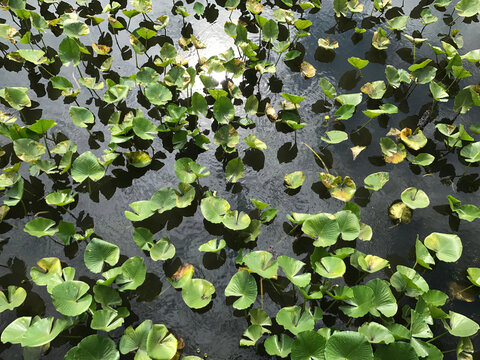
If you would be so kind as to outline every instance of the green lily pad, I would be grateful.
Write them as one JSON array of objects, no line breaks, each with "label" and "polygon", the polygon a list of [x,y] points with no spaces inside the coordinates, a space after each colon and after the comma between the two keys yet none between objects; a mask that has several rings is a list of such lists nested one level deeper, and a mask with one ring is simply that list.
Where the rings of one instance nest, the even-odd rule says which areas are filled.
[{"label": "green lily pad", "polygon": [[418,358],[417,354],[413,346],[407,343],[403,342],[395,342],[378,348],[375,353],[375,359],[382,360],[417,360]]},{"label": "green lily pad", "polygon": [[242,159],[240,157],[236,157],[238,158],[231,159],[227,164],[225,168],[225,175],[227,182],[235,183],[240,179],[241,179],[244,173],[245,169]]},{"label": "green lily pad", "polygon": [[288,279],[295,285],[302,288],[306,286],[310,283],[311,277],[311,273],[298,274],[305,265],[305,263],[303,262],[287,256],[279,256],[277,260],[279,265],[281,266],[283,271]]},{"label": "green lily pad", "polygon": [[240,297],[233,303],[233,307],[240,310],[245,309],[252,305],[255,301],[257,296],[257,284],[253,276],[246,270],[242,270],[235,274],[230,280],[225,290],[225,296],[231,296]]},{"label": "green lily pad", "polygon": [[120,253],[118,246],[97,238],[93,238],[88,244],[85,249],[84,258],[84,262],[87,268],[91,271],[95,273],[100,273],[102,270],[105,262],[111,266],[115,266],[119,259]]},{"label": "green lily pad", "polygon": [[249,227],[251,220],[247,213],[242,212],[238,212],[237,210],[232,211],[230,210],[223,215],[222,222],[224,226],[232,230],[241,230],[245,229]]},{"label": "green lily pad", "polygon": [[347,305],[340,306],[340,310],[341,310],[348,316],[353,318],[357,318],[365,316],[370,310],[373,306],[374,296],[374,291],[370,287],[364,285],[360,285],[352,287],[354,297],[343,300]]},{"label": "green lily pad", "polygon": [[460,257],[462,253],[463,248],[461,240],[457,235],[433,232],[424,239],[424,243],[427,248],[435,252],[435,254],[439,260],[447,262],[456,262]]},{"label": "green lily pad", "polygon": [[148,335],[151,330],[153,324],[151,320],[145,320],[134,329],[131,325],[125,331],[120,340],[119,349],[121,354],[127,354],[133,351],[137,351],[135,356],[140,358],[146,355],[147,351],[147,339]]},{"label": "green lily pad", "polygon": [[326,256],[321,258],[319,262],[312,263],[312,266],[317,273],[326,278],[332,279],[341,277],[345,274],[346,270],[346,266],[342,259],[336,257],[330,256]]},{"label": "green lily pad", "polygon": [[428,284],[415,270],[401,265],[397,265],[397,270],[390,279],[390,282],[395,289],[399,292],[405,292],[406,295],[412,297],[416,297],[425,293],[429,290]]},{"label": "green lily pad", "polygon": [[46,150],[45,146],[36,141],[32,139],[26,138],[21,138],[13,141],[13,146],[15,153],[20,160],[31,163],[36,161],[40,159],[42,154],[44,154]]},{"label": "green lily pad", "polygon": [[253,251],[243,256],[243,261],[248,268],[253,272],[259,275],[264,278],[269,279],[277,276],[278,267],[279,265],[277,260],[272,260],[273,256],[270,252],[264,251]]},{"label": "green lily pad", "polygon": [[348,210],[345,210],[338,212],[334,215],[338,224],[341,235],[343,240],[349,241],[354,240],[359,236],[360,232],[360,223],[357,216],[352,212]]},{"label": "green lily pad", "polygon": [[348,62],[353,66],[359,70],[363,69],[364,67],[368,65],[369,61],[368,60],[364,60],[357,57],[350,57],[349,59],[348,57]]},{"label": "green lily pad", "polygon": [[433,258],[424,244],[418,240],[418,236],[417,238],[415,248],[416,260],[420,265],[428,269],[432,269],[430,265],[434,265],[435,263],[434,259]]},{"label": "green lily pad", "polygon": [[337,95],[336,89],[334,87],[326,78],[321,78],[320,81],[320,85],[322,90],[326,96],[332,99]]},{"label": "green lily pad", "polygon": [[68,351],[65,356],[65,360],[120,360],[120,355],[113,340],[107,337],[101,336],[96,334],[88,336],[81,341],[77,346]]},{"label": "green lily pad", "polygon": [[480,210],[477,206],[470,204],[461,205],[461,201],[458,200],[449,194],[447,197],[449,202],[450,207],[453,212],[457,213],[458,217],[461,219],[471,222],[480,217]]},{"label": "green lily pad", "polygon": [[411,187],[403,191],[401,195],[402,200],[410,209],[424,208],[428,207],[430,203],[429,199],[425,192],[419,189]]},{"label": "green lily pad", "polygon": [[358,332],[366,337],[369,342],[379,344],[377,343],[382,343],[386,344],[393,343],[395,339],[391,332],[384,326],[375,322],[371,322],[369,323],[365,323],[359,327]]},{"label": "green lily pad", "polygon": [[461,0],[456,4],[455,9],[456,9],[459,16],[466,17],[470,17],[474,16],[479,13],[480,13],[480,2],[479,2],[475,0]]},{"label": "green lily pad", "polygon": [[149,332],[147,337],[146,344],[147,352],[148,356],[154,359],[166,359],[173,358],[177,350],[178,345],[178,341],[173,334],[170,333],[166,327],[162,324],[154,324]]},{"label": "green lily pad", "polygon": [[467,145],[468,146],[463,147],[460,153],[460,155],[464,157],[466,162],[467,162],[471,163],[480,161],[480,140],[479,142],[475,142]]},{"label": "green lily pad", "polygon": [[217,253],[223,249],[226,245],[225,239],[221,239],[217,244],[217,239],[215,238],[201,245],[198,249],[198,250],[202,252]]},{"label": "green lily pad", "polygon": [[321,140],[329,144],[337,144],[342,142],[348,139],[348,134],[343,131],[334,130],[330,131],[327,131],[326,134],[327,137],[321,137]]},{"label": "green lily pad", "polygon": [[327,360],[334,359],[346,359],[365,360],[374,358],[372,348],[366,337],[361,333],[350,331],[340,331],[334,333],[328,340],[325,349],[325,357]]},{"label": "green lily pad", "polygon": [[225,96],[220,96],[216,101],[213,107],[213,114],[215,118],[219,124],[227,124],[231,122],[234,118],[235,114],[235,110],[233,105],[231,101]]},{"label": "green lily pad", "polygon": [[365,186],[365,188],[375,191],[376,191],[380,190],[389,180],[389,173],[387,172],[379,172],[368,175],[364,180]]},{"label": "green lily pad", "polygon": [[0,313],[6,310],[12,310],[17,307],[21,305],[26,299],[27,293],[24,288],[11,285],[12,286],[8,286],[7,297],[2,290],[0,293]]},{"label": "green lily pad", "polygon": [[172,98],[172,94],[168,88],[158,83],[150,83],[145,88],[145,95],[152,105],[164,105],[169,102]]},{"label": "green lily pad", "polygon": [[[269,355],[274,356],[278,356],[282,358],[286,358],[291,352],[291,350],[294,340],[287,335],[282,333],[280,336],[276,335],[271,336],[265,340],[264,344],[265,350]],[[301,345],[299,346],[304,348]]]},{"label": "green lily pad", "polygon": [[119,308],[118,311],[113,309],[106,309],[98,310],[93,312],[92,319],[90,327],[95,330],[99,330],[103,331],[108,332],[112,331],[120,327],[124,322],[125,317],[130,315],[129,311],[125,308]]},{"label": "green lily pad", "polygon": [[62,190],[56,191],[49,193],[45,198],[46,203],[50,205],[63,206],[67,205],[75,201],[75,197],[77,194],[70,189],[66,189]]},{"label": "green lily pad", "polygon": [[200,177],[204,177],[210,175],[210,172],[204,167],[189,158],[181,158],[176,161],[174,166],[177,177],[184,183],[188,183],[189,184],[194,182]]},{"label": "green lily pad", "polygon": [[21,87],[6,87],[0,91],[0,96],[12,107],[18,110],[22,110],[23,108],[31,106],[31,101],[27,94],[29,89]]},{"label": "green lily pad", "polygon": [[291,360],[320,360],[324,359],[324,355],[326,340],[323,336],[316,332],[311,330],[305,331],[299,334],[293,342],[291,349]]},{"label": "green lily pad", "polygon": [[461,314],[449,310],[449,317],[450,321],[448,326],[444,321],[444,326],[451,335],[458,337],[469,337],[474,335],[479,331],[480,327],[476,322]]},{"label": "green lily pad", "polygon": [[24,231],[35,237],[52,236],[58,232],[58,228],[52,227],[56,224],[53,220],[41,217],[39,217],[29,222],[25,226]]},{"label": "green lily pad", "polygon": [[168,238],[166,237],[159,239],[150,249],[150,256],[154,261],[158,261],[160,260],[164,261],[173,258],[175,255],[176,250],[173,244],[171,244]]},{"label": "green lily pad", "polygon": [[480,268],[472,267],[471,267],[467,269],[468,276],[467,277],[475,286],[480,287]]},{"label": "green lily pad", "polygon": [[284,307],[279,310],[276,316],[276,320],[278,324],[282,326],[293,334],[297,335],[305,331],[309,331],[313,330],[315,322],[312,314],[308,309],[302,312],[301,307],[297,306],[292,306],[288,307]]},{"label": "green lily pad", "polygon": [[85,283],[81,281],[66,281],[54,287],[52,294],[52,300],[55,307],[61,314],[68,316],[78,316],[88,309],[92,301],[92,297],[90,294],[86,294],[90,287]]},{"label": "green lily pad", "polygon": [[316,246],[326,247],[335,244],[340,234],[340,228],[336,219],[334,216],[330,216],[326,214],[323,213],[312,216],[305,220],[302,226],[302,231],[307,235],[317,239],[312,243]]},{"label": "green lily pad", "polygon": [[137,116],[133,118],[132,123],[132,128],[135,134],[135,135],[144,140],[153,140],[158,132],[157,127],[149,120],[141,116]]},{"label": "green lily pad", "polygon": [[91,151],[88,151],[83,153],[73,161],[71,177],[77,182],[81,183],[88,178],[94,181],[101,179],[105,173],[105,169],[100,163],[98,159]]},{"label": "green lily pad", "polygon": [[272,43],[276,40],[277,40],[279,33],[279,28],[277,22],[273,20],[269,20],[263,25],[262,30],[262,34],[264,41]]},{"label": "green lily pad", "polygon": [[213,285],[208,281],[203,279],[191,279],[187,284],[182,287],[182,297],[186,304],[191,308],[195,309],[199,309],[204,307],[210,303],[212,295],[215,293],[215,289]]}]

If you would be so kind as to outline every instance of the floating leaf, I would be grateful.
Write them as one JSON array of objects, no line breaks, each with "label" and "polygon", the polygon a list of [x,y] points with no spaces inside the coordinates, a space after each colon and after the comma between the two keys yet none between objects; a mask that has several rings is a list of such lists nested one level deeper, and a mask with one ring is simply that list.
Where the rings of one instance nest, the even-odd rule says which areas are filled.
[{"label": "floating leaf", "polygon": [[65,360],[74,360],[78,359],[85,360],[87,359],[92,360],[118,360],[120,357],[120,355],[113,340],[107,337],[102,336],[94,334],[96,335],[90,335],[82,339],[79,344],[67,352],[65,356]]},{"label": "floating leaf", "polygon": [[54,228],[55,223],[53,220],[41,217],[39,217],[29,222],[25,226],[24,231],[35,237],[49,236],[53,236],[54,234],[58,232],[58,228]]},{"label": "floating leaf", "polygon": [[325,137],[321,137],[321,140],[330,144],[337,144],[342,142],[348,139],[348,135],[345,131],[331,130],[333,131],[328,131],[326,132],[327,138]]},{"label": "floating leaf", "polygon": [[365,186],[365,188],[375,191],[376,191],[380,190],[389,180],[389,173],[387,172],[379,172],[368,175],[364,180]]},{"label": "floating leaf", "polygon": [[227,182],[230,182],[235,183],[240,179],[242,178],[245,170],[243,162],[241,158],[237,157],[238,158],[231,159],[227,164],[225,168],[225,175]]},{"label": "floating leaf", "polygon": [[416,188],[410,187],[403,191],[401,195],[402,200],[409,208],[413,209],[422,208],[427,208],[430,203],[429,199],[425,192]]},{"label": "floating leaf", "polygon": [[372,40],[372,46],[379,50],[383,50],[387,49],[389,44],[391,43],[389,39],[387,37],[385,30],[380,27],[379,27],[377,31],[375,31]]},{"label": "floating leaf", "polygon": [[264,278],[269,279],[275,277],[277,274],[278,266],[278,262],[275,260],[272,261],[273,255],[266,251],[253,251],[243,256],[243,261],[248,268],[253,272],[256,273]]},{"label": "floating leaf", "polygon": [[357,57],[350,57],[349,59],[348,57],[348,62],[353,66],[359,70],[363,69],[364,67],[368,65],[369,61],[368,60],[364,60]]},{"label": "floating leaf", "polygon": [[300,68],[301,73],[307,78],[311,78],[315,76],[316,72],[316,71],[315,67],[311,64],[305,61],[301,63]]},{"label": "floating leaf", "polygon": [[328,214],[321,213],[312,216],[305,220],[302,226],[302,231],[307,235],[316,238],[313,244],[316,246],[326,247],[335,244],[340,233],[340,229],[337,220],[332,216],[326,215]]},{"label": "floating leaf", "polygon": [[215,238],[201,245],[198,249],[198,250],[202,252],[217,253],[223,249],[226,245],[225,239],[221,239],[217,245],[217,239]]},{"label": "floating leaf", "polygon": [[369,83],[369,82],[362,86],[361,91],[369,96],[370,98],[375,99],[381,99],[385,93],[386,91],[386,87],[385,83],[381,80],[380,81],[376,81],[372,83]]},{"label": "floating leaf", "polygon": [[26,299],[27,293],[24,288],[11,285],[8,287],[7,296],[2,292],[0,290],[0,313],[6,310],[12,310],[17,307],[21,305]]},{"label": "floating leaf", "polygon": [[435,252],[438,259],[447,262],[456,262],[460,257],[463,249],[461,239],[457,235],[434,232],[427,236],[424,241],[425,246],[429,249]]},{"label": "floating leaf", "polygon": [[97,238],[93,238],[88,244],[85,249],[84,257],[84,261],[87,268],[91,271],[95,273],[100,273],[102,269],[105,262],[111,266],[115,266],[119,259],[120,253],[118,246]]},{"label": "floating leaf", "polygon": [[182,297],[186,304],[191,308],[195,309],[199,309],[204,307],[210,303],[212,295],[215,293],[215,288],[211,283],[206,280],[202,279],[191,279],[187,284],[182,287]]},{"label": "floating leaf", "polygon": [[92,301],[92,297],[90,294],[86,294],[89,289],[88,284],[80,281],[66,281],[61,284],[55,286],[52,292],[52,300],[54,305],[57,310],[64,315],[71,316],[76,316],[81,314],[88,309]]},{"label": "floating leaf", "polygon": [[323,277],[331,279],[336,278],[342,277],[346,271],[346,266],[342,259],[336,257],[330,256],[326,256],[321,258],[319,262],[314,262],[312,265],[315,271]]},{"label": "floating leaf", "polygon": [[241,297],[233,303],[233,307],[240,310],[245,309],[252,305],[256,299],[257,295],[257,284],[254,278],[246,269],[235,274],[230,280],[225,290],[225,296],[230,296]]},{"label": "floating leaf", "polygon": [[336,176],[321,172],[319,175],[323,185],[327,188],[331,196],[345,202],[349,201],[352,198],[356,191],[356,186],[354,182],[350,177],[346,176],[343,180],[340,176]]},{"label": "floating leaf", "polygon": [[324,354],[326,339],[321,335],[317,332],[311,330],[300,333],[293,342],[291,350],[291,360],[317,360],[324,359]]},{"label": "floating leaf", "polygon": [[[265,340],[264,345],[266,351],[269,355],[273,356],[277,356],[285,358],[291,353],[291,349],[294,341],[292,338],[287,335],[282,333],[279,337],[276,335],[271,336]],[[302,347],[302,344],[300,344],[300,347]]]},{"label": "floating leaf", "polygon": [[303,172],[301,171],[297,171],[287,174],[284,178],[285,186],[290,189],[296,189],[302,186],[302,185],[305,180],[305,176]]},{"label": "floating leaf", "polygon": [[278,324],[282,326],[293,334],[297,335],[305,331],[309,331],[313,330],[315,322],[313,317],[311,313],[308,309],[302,312],[302,309],[298,306],[291,306],[289,307],[284,307],[279,310],[276,316],[276,320]]},{"label": "floating leaf", "polygon": [[405,147],[402,143],[396,144],[393,140],[389,138],[384,137],[380,139],[380,144],[384,158],[386,162],[396,164],[404,160],[406,156],[406,152]]},{"label": "floating leaf", "polygon": [[91,151],[88,151],[83,153],[78,157],[75,160],[72,165],[72,170],[71,174],[74,181],[81,183],[88,178],[94,181],[101,179],[105,173],[105,169],[100,163],[98,159]]},{"label": "floating leaf", "polygon": [[303,262],[286,256],[278,256],[278,262],[288,279],[295,285],[302,288],[306,286],[310,283],[311,275],[310,273],[306,273],[298,275],[299,271],[306,265]]}]

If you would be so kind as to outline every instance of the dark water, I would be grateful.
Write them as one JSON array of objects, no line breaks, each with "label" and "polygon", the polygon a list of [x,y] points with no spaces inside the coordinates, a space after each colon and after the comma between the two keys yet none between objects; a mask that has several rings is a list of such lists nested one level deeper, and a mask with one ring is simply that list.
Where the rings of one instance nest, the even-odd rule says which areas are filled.
[{"label": "dark water", "polygon": [[[33,194],[27,194],[29,216],[24,217],[22,208],[17,207],[1,227],[2,237],[0,264],[0,283],[4,288],[12,284],[24,286],[29,293],[26,303],[15,311],[1,313],[0,329],[19,316],[38,314],[45,316],[58,315],[45,289],[29,282],[29,271],[41,257],[56,256],[66,265],[75,267],[82,280],[92,284],[98,279],[83,266],[84,243],[64,248],[46,239],[34,238],[23,232],[24,224],[33,219],[33,214],[46,210],[51,218],[74,222],[81,228],[95,227],[96,236],[118,245],[125,256],[143,256],[147,267],[147,281],[135,293],[122,295],[132,314],[126,321],[125,327],[147,319],[164,324],[186,343],[184,355],[206,354],[213,359],[266,359],[262,349],[242,348],[237,344],[248,325],[243,312],[236,311],[222,293],[234,272],[238,245],[233,235],[205,222],[198,206],[200,198],[187,209],[153,217],[140,225],[150,227],[156,238],[168,236],[176,248],[176,258],[165,263],[153,261],[143,254],[132,239],[133,224],[123,216],[129,203],[150,198],[153,192],[164,186],[176,187],[177,179],[172,165],[179,154],[158,138],[152,145],[155,150],[154,162],[144,170],[118,165],[110,166],[106,177],[93,186],[91,197],[85,185],[72,185],[79,195],[72,212],[78,219],[46,205],[42,198],[56,186],[46,175],[41,175],[40,180],[24,175]],[[350,20],[336,21],[329,1],[318,12],[304,16],[313,22],[310,36],[299,41],[298,49],[305,54],[304,59],[316,67],[317,75],[312,79],[303,79],[297,64],[287,66],[280,60],[275,77],[264,76],[259,87],[249,79],[241,79],[241,87],[269,100],[278,110],[282,91],[307,97],[300,109],[301,119],[308,124],[296,133],[287,132],[264,117],[254,117],[256,125],[252,130],[238,129],[240,138],[252,133],[269,145],[266,151],[251,150],[241,141],[237,149],[246,166],[244,177],[234,186],[225,183],[223,154],[211,142],[209,151],[200,153],[193,146],[181,152],[207,167],[212,175],[201,179],[201,184],[229,201],[233,208],[249,212],[255,210],[249,199],[254,198],[264,201],[280,210],[273,224],[264,225],[256,243],[259,250],[272,250],[303,260],[311,249],[311,240],[289,236],[285,215],[291,212],[334,212],[343,208],[343,203],[328,196],[318,177],[321,165],[303,143],[318,151],[324,144],[319,138],[328,130],[337,129],[352,133],[368,120],[361,112],[366,106],[364,102],[350,120],[324,122],[324,115],[332,116],[335,111],[331,100],[326,102],[319,84],[319,77],[325,77],[333,83],[339,93],[357,93],[366,81],[385,80],[384,65],[389,64],[406,69],[411,63],[411,44],[402,37],[391,36],[392,43],[387,51],[378,51],[371,47],[371,37],[381,19],[368,17],[373,3],[367,2],[363,13],[354,15]],[[412,249],[417,235],[422,239],[432,232],[458,233],[462,240],[465,252],[456,264],[438,263],[433,272],[423,273],[432,288],[448,291],[448,282],[467,284],[466,268],[478,265],[480,250],[478,242],[478,222],[457,221],[448,211],[447,195],[451,194],[465,203],[478,204],[479,168],[472,164],[466,176],[459,178],[465,167],[454,151],[427,172],[405,161],[396,165],[384,164],[378,140],[392,127],[415,127],[419,117],[432,105],[427,85],[418,85],[406,101],[401,102],[389,90],[382,101],[398,105],[400,112],[386,119],[374,120],[363,130],[351,135],[349,141],[328,147],[322,153],[331,172],[352,177],[358,188],[354,200],[362,209],[362,221],[372,226],[374,234],[372,241],[356,244],[359,250],[387,258],[394,269],[397,264],[413,265]],[[48,76],[36,68],[2,59],[0,63],[0,86],[30,86],[31,108],[23,111],[28,124],[40,118],[54,119],[57,123],[56,129],[78,144],[79,153],[90,150],[100,157],[109,142],[109,134],[101,123],[107,120],[113,108],[92,98],[84,87],[77,99],[78,103],[89,108],[97,118],[91,137],[85,130],[72,126],[68,111],[70,104],[48,85]],[[194,264],[196,277],[204,278],[215,284],[216,296],[206,309],[194,311],[186,306],[179,292],[169,286],[164,276],[181,263]],[[208,46],[199,55],[208,57],[228,49],[233,43],[223,32],[223,25],[230,14],[213,2],[207,9],[208,21],[187,17],[195,35]],[[416,210],[410,223],[394,227],[387,215],[388,206],[400,197],[400,193],[410,185],[422,189],[429,195],[431,204],[428,208]],[[281,306],[292,305],[301,300],[288,287],[281,297],[267,284],[263,307],[272,318]],[[151,19],[166,13],[171,16],[167,34],[175,44],[181,30],[188,31],[179,16],[173,16],[171,1],[154,1]],[[464,25],[459,19],[455,26],[463,35],[465,43],[461,53],[480,48],[480,27],[476,20]],[[121,77],[137,72],[134,55],[125,53],[125,61],[112,37],[114,63],[111,69]],[[362,186],[364,177],[378,171],[390,171],[390,180],[383,189],[371,195]],[[197,246],[215,237],[228,239],[229,245],[220,259],[199,252]],[[441,19],[425,28],[422,35],[440,46],[439,35],[449,31],[441,17],[451,11],[442,12],[432,7],[432,12]],[[298,194],[287,193],[283,184],[284,175],[297,170],[305,172],[306,180]],[[422,29],[418,19],[421,8],[417,1],[406,1],[402,11],[411,17],[405,34]],[[470,303],[451,300],[446,307],[479,320],[478,301]],[[58,337],[46,359],[60,359],[78,339]],[[423,130],[429,141],[428,150],[431,154],[446,149],[431,123]],[[454,119],[453,100],[436,106],[434,122],[448,122]],[[474,109],[455,118],[455,124],[464,124],[466,128],[477,121],[480,111]],[[346,59],[352,55],[371,61],[360,77]],[[335,53],[318,50],[317,39],[327,37],[340,43]],[[0,356],[4,359],[22,358],[18,346],[1,345]],[[101,34],[97,27],[90,26],[91,33],[81,39],[84,44],[96,43]],[[128,109],[142,108],[136,91],[131,91],[126,102]],[[473,77],[460,81],[460,88],[479,79],[478,67],[470,66]],[[433,54],[425,43],[416,53],[417,61]],[[80,76],[72,67],[62,67],[60,75],[70,78]],[[349,148],[355,145],[368,146],[354,161]],[[47,33],[45,42],[56,49],[60,38]],[[128,46],[128,32],[120,31],[117,39],[121,46]],[[209,130],[213,119],[200,119],[199,127]],[[368,31],[359,37],[352,36],[355,25]],[[95,76],[94,68],[80,64],[83,73]],[[74,328],[70,335],[85,336],[86,328]],[[102,8],[106,1],[90,3],[90,10]],[[193,49],[183,55],[195,62],[197,55]],[[122,329],[108,333],[117,341],[122,334]],[[400,7],[388,12],[389,17],[400,15]],[[145,56],[138,56],[140,66],[149,60]],[[271,10],[267,6],[263,16],[271,17]],[[234,11],[231,19],[236,20],[241,12]],[[455,347],[446,340],[445,349]],[[385,270],[385,277],[390,277],[392,270]],[[159,44],[149,54],[158,53]],[[261,307],[259,296],[254,307]],[[2,157],[2,168],[7,165]],[[162,37],[160,43],[169,39]]]}]

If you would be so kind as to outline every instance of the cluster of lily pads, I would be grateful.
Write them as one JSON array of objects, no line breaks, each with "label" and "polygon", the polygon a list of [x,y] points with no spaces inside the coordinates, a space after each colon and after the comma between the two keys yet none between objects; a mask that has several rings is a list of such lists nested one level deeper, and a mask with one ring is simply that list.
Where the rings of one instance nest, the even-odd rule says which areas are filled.
[{"label": "cluster of lily pads", "polygon": [[[413,250],[415,261],[411,266],[398,265],[388,277],[389,260],[356,249],[364,241],[375,241],[372,226],[361,222],[361,209],[352,201],[357,191],[353,174],[337,175],[323,160],[325,147],[348,141],[350,134],[340,129],[326,131],[320,140],[327,145],[317,152],[308,146],[320,163],[319,180],[330,196],[343,203],[338,212],[289,213],[289,235],[310,243],[312,249],[303,261],[271,251],[253,249],[261,230],[275,220],[279,210],[258,199],[250,199],[255,209],[250,214],[200,184],[210,173],[208,164],[200,164],[182,152],[192,147],[203,153],[213,143],[222,157],[225,182],[233,184],[243,179],[246,169],[239,150],[240,135],[247,147],[262,152],[268,145],[254,134],[256,120],[263,116],[288,133],[316,124],[300,117],[304,96],[283,92],[278,103],[238,84],[250,72],[260,85],[276,74],[280,61],[310,79],[316,76],[316,67],[307,61],[299,45],[315,25],[314,18],[323,5],[319,0],[281,0],[279,6],[258,0],[228,0],[221,3],[230,16],[223,26],[232,47],[207,58],[201,52],[207,47],[193,30],[174,35],[175,41],[165,40],[171,17],[206,19],[209,2],[173,2],[172,15],[163,14],[154,20],[149,15],[156,4],[150,0],[110,1],[102,7],[98,1],[60,2],[56,0],[6,0],[1,2],[0,47],[4,59],[48,80],[48,88],[64,98],[72,124],[90,135],[94,126],[102,129],[110,140],[100,156],[89,150],[81,152],[74,140],[63,134],[60,119],[33,119],[25,115],[33,103],[29,88],[9,84],[0,90],[1,104],[17,111],[0,112],[1,160],[5,165],[0,176],[3,203],[0,207],[0,221],[10,221],[9,212],[23,211],[27,221],[23,230],[32,237],[47,238],[65,247],[76,245],[83,250],[83,266],[96,277],[90,282],[80,280],[75,270],[57,257],[42,258],[30,271],[31,282],[45,289],[56,311],[55,316],[20,316],[2,329],[1,342],[23,347],[24,358],[37,359],[49,353],[50,343],[73,327],[88,327],[87,335],[66,352],[65,360],[92,359],[114,360],[131,353],[135,359],[201,359],[183,354],[185,334],[176,334],[174,324],[154,324],[149,318],[124,328],[130,312],[124,300],[144,283],[148,274],[144,256],[166,263],[176,256],[175,240],[159,238],[145,224],[149,218],[172,211],[199,207],[205,221],[233,234],[243,243],[236,255],[237,270],[223,290],[202,276],[194,278],[195,266],[184,262],[166,278],[190,309],[208,309],[215,293],[235,298],[232,308],[243,312],[248,322],[238,345],[255,348],[271,356],[296,360],[441,359],[450,351],[463,360],[475,358],[471,339],[480,328],[475,321],[447,307],[448,294],[430,287],[423,275],[439,262],[456,263],[462,255],[463,243],[457,234],[432,232],[422,240],[417,237]],[[367,117],[359,132],[373,120],[398,113],[398,106],[382,101],[388,94],[407,98],[417,86],[427,85],[433,101],[416,128],[391,128],[379,141],[378,151],[385,163],[398,164],[405,160],[427,170],[448,153],[457,152],[466,172],[480,161],[480,126],[437,122],[435,129],[447,148],[442,156],[429,152],[423,128],[433,120],[438,104],[453,101],[453,111],[462,116],[480,104],[480,84],[468,81],[480,61],[480,49],[463,52],[463,37],[453,26],[460,20],[478,21],[480,0],[460,0],[453,7],[450,0],[439,0],[423,6],[418,20],[405,15],[389,16],[393,0],[333,0],[333,15],[339,22],[362,12],[368,3],[381,24],[372,30],[372,47],[378,51],[387,51],[393,34],[412,43],[412,65],[406,69],[385,65],[385,78],[363,84],[358,93],[338,93],[335,85],[324,76],[318,83],[331,110],[324,120],[343,122],[362,113]],[[154,145],[161,139],[165,149],[178,155],[173,165],[179,183],[160,187],[146,200],[136,200],[124,214],[132,223],[132,239],[139,247],[137,256],[123,257],[119,245],[100,238],[93,228],[81,228],[61,216],[72,211],[81,191],[89,194],[112,170],[124,166],[147,170],[155,165]],[[401,200],[388,206],[388,214],[398,227],[410,221],[414,210],[427,208],[431,201],[425,191],[410,186],[399,194]],[[31,212],[23,199],[28,187],[28,176],[49,181],[52,187],[42,201],[58,210],[59,218]],[[296,305],[282,307],[274,314],[264,309],[264,286],[290,288],[302,298]],[[423,28],[438,21],[434,11],[450,6],[457,18],[447,18],[448,34],[440,41],[422,37]],[[20,308],[29,294],[20,284],[12,284],[0,294],[0,312]],[[450,211],[469,223],[480,217],[480,209],[448,195]],[[136,73],[118,75],[112,71],[114,45],[124,60],[134,56]],[[364,187],[372,196],[389,181],[389,173],[383,170],[364,177]],[[285,191],[293,197],[307,177],[301,169],[284,175]],[[199,246],[198,251],[225,257],[226,240],[212,239]],[[107,119],[96,119],[90,104],[79,104],[80,94],[87,94],[110,113]],[[342,44],[320,37],[317,47],[328,55]],[[472,287],[480,287],[480,268],[470,267],[466,270]],[[352,56],[347,61],[361,74],[370,61]],[[445,349],[437,339],[448,334],[457,340],[456,349]],[[431,58],[417,60],[415,50],[426,44],[431,48]],[[83,39],[96,27],[102,35],[98,43],[87,44]],[[145,110],[126,106],[133,93]],[[408,23],[418,21],[425,27],[407,34]],[[355,27],[354,35],[361,40],[368,29]],[[358,145],[351,148],[354,159],[366,148]],[[54,35],[57,45],[47,46],[43,38]],[[328,326],[331,315],[338,319],[337,325]],[[108,334],[121,329],[119,340]],[[118,44],[126,33],[130,44]],[[357,276],[356,282],[345,281],[346,276]],[[78,79],[64,69],[78,71]],[[184,57],[191,52],[197,56],[192,60]]]}]

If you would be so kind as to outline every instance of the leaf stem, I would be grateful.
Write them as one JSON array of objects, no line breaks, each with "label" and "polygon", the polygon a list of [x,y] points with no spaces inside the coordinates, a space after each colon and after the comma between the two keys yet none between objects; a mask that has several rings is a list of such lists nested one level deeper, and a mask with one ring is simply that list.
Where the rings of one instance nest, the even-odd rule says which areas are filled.
[{"label": "leaf stem", "polygon": [[302,143],[310,150],[314,153],[314,154],[320,161],[324,167],[327,173],[330,174],[329,170],[322,158],[307,144],[304,142]]},{"label": "leaf stem", "polygon": [[426,342],[426,343],[430,343],[439,338],[443,336],[449,332],[447,331],[445,331],[445,332],[427,341]]}]

